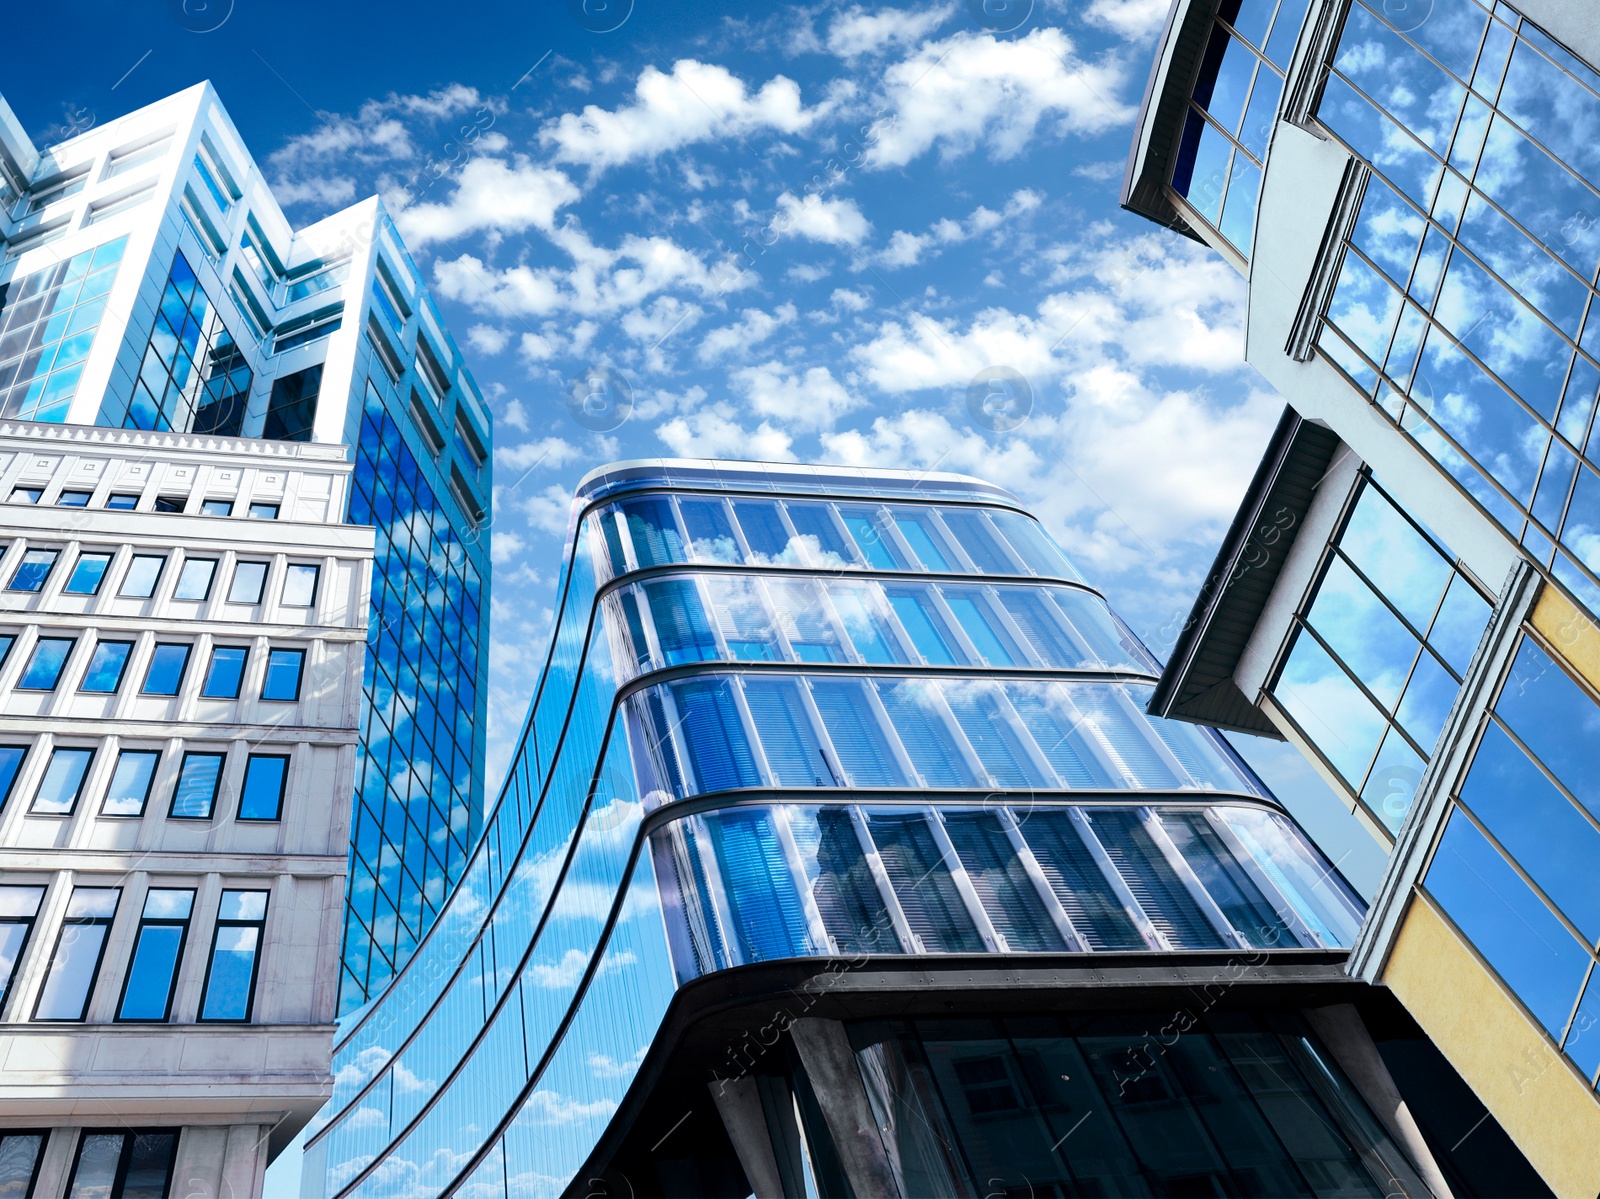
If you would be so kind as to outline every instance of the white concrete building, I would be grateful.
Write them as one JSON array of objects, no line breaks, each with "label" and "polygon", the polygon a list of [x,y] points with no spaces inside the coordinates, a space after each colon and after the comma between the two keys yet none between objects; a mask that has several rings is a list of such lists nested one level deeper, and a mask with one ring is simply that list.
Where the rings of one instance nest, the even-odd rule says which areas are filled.
[{"label": "white concrete building", "polygon": [[351,471],[340,446],[24,423],[0,425],[0,790],[0,1193],[23,1196],[184,1194],[240,1197],[258,1194],[268,1158],[290,1140],[327,1097],[374,533],[342,522]]}]

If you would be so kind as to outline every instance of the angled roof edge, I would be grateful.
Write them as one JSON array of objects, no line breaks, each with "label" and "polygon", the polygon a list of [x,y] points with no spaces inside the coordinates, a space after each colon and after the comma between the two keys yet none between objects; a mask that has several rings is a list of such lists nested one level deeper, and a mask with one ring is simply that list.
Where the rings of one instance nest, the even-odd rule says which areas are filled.
[{"label": "angled roof edge", "polygon": [[1215,10],[1215,0],[1172,0],[1140,106],[1119,200],[1120,206],[1196,240],[1200,240],[1166,195],[1166,182],[1182,131],[1189,93]]},{"label": "angled roof edge", "polygon": [[1282,739],[1275,726],[1235,684],[1232,677],[1340,441],[1336,434],[1324,426],[1306,420],[1286,406],[1147,707],[1151,714]]}]

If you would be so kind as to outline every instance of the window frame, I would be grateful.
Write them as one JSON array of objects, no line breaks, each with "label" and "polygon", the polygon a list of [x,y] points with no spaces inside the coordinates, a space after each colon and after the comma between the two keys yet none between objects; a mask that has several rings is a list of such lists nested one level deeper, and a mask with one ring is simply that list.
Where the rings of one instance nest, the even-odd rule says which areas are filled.
[{"label": "window frame", "polygon": [[[28,660],[14,685],[14,689],[44,694],[56,692],[78,641],[78,637],[50,637],[40,636],[35,639]],[[47,643],[66,642],[68,645],[49,687],[31,685],[25,681],[32,672],[41,647]]]},{"label": "window frame", "polygon": [[48,1128],[36,1127],[34,1128],[0,1129],[0,1149],[3,1149],[5,1140],[13,1137],[40,1136],[39,1150],[35,1155],[32,1171],[23,1190],[23,1199],[32,1199],[35,1194],[43,1160],[49,1147],[52,1130]]},{"label": "window frame", "polygon": [[[291,647],[269,647],[266,670],[264,672],[260,699],[269,702],[299,702],[302,691],[306,652],[303,648]],[[294,691],[292,696],[268,695],[268,689],[272,681],[274,659],[279,655],[294,655],[297,660]]]},{"label": "window frame", "polygon": [[[98,753],[98,748],[73,745],[52,745],[50,756],[41,775],[33,797],[29,804],[27,815],[66,818],[73,815],[82,796],[84,788]],[[50,769],[58,755],[64,753],[88,753],[87,758],[72,794],[72,799],[64,811],[42,811],[37,809],[41,793],[50,775]]]},{"label": "window frame", "polygon": [[[116,896],[111,913],[105,916],[75,917],[64,915],[58,929],[58,935],[36,997],[31,1018],[32,1022],[49,1023],[84,1023],[93,998],[110,940],[111,928],[120,909],[121,887],[87,887],[75,884],[68,898],[69,908],[71,900],[78,890],[101,890],[113,892]],[[41,1017],[39,1013],[64,940],[69,928],[100,927],[105,929],[83,998],[80,1015],[74,1018],[56,1017]]]},{"label": "window frame", "polygon": [[[321,563],[303,563],[290,561],[287,565],[280,595],[280,606],[309,610],[314,609],[317,603],[317,595],[320,584]],[[311,572],[310,597],[303,603],[287,599],[292,579],[296,577],[296,572]]]},{"label": "window frame", "polygon": [[[147,908],[152,894],[159,891],[187,891],[190,901],[189,914],[181,919],[149,916],[142,906],[117,1002],[113,1021],[117,1023],[168,1023],[171,1019],[177,984],[182,970],[188,937],[193,920],[195,900],[199,889],[195,887],[152,886],[146,888],[144,904]],[[178,927],[180,931],[162,1016],[156,1019],[123,1016],[123,1010],[126,1004],[142,937],[146,927]]]},{"label": "window frame", "polygon": [[[226,766],[227,752],[203,750],[185,750],[181,759],[169,801],[167,819],[207,821],[214,819],[216,814],[216,804]],[[183,788],[185,774],[191,760],[208,759],[217,761],[216,773],[203,815],[177,813],[176,807]]]},{"label": "window frame", "polygon": [[[115,695],[126,677],[128,667],[132,659],[137,642],[112,639],[101,639],[97,637],[91,650],[89,663],[85,667],[77,689],[79,694],[100,695]],[[89,688],[87,684],[95,667],[96,660],[102,646],[117,646],[126,648],[113,684],[108,688]]]},{"label": "window frame", "polygon": [[[216,558],[190,557],[186,555],[179,571],[179,577],[171,598],[176,601],[189,602],[205,602],[209,599],[216,580],[220,559]],[[199,597],[182,596],[178,594],[184,585],[185,578],[191,565],[209,564],[211,568],[208,574],[203,592]]]},{"label": "window frame", "polygon": [[[117,757],[108,780],[98,816],[109,819],[139,819],[144,816],[161,764],[163,752],[160,748],[119,747]],[[137,812],[110,812],[105,809],[111,800],[111,791],[124,755],[151,755],[155,759]]]},{"label": "window frame", "polygon": [[[6,592],[20,594],[40,594],[48,584],[62,553],[59,548],[45,547],[25,547],[20,560],[10,576],[5,588]],[[48,554],[49,559],[36,585],[29,587],[19,587],[16,580],[31,564],[29,559]]]},{"label": "window frame", "polygon": [[[139,694],[164,698],[174,698],[181,694],[187,675],[187,670],[193,655],[194,644],[190,642],[157,642],[152,648],[152,652],[144,673],[144,678],[141,684]],[[149,690],[150,677],[156,666],[158,656],[163,649],[175,649],[180,647],[184,652],[182,664],[179,669],[171,692]]]},{"label": "window frame", "polygon": [[[93,497],[93,490],[89,491],[73,488],[65,489],[59,493],[55,506],[70,508],[88,508],[91,504]],[[82,502],[67,502],[69,497],[82,497]]]},{"label": "window frame", "polygon": [[154,498],[151,511],[163,514],[182,514],[187,506],[188,497],[184,495],[163,495],[159,494]]},{"label": "window frame", "polygon": [[[281,511],[281,502],[251,502],[247,508],[247,518],[253,519],[274,520],[279,519]],[[270,516],[258,511],[258,509],[270,509]]]},{"label": "window frame", "polygon": [[[124,571],[117,593],[117,598],[142,599],[153,598],[162,581],[169,555],[134,552],[131,556],[128,564]],[[152,560],[159,562],[154,576],[150,581],[148,591],[143,593],[131,592],[128,589],[138,562]]]},{"label": "window frame", "polygon": [[[114,562],[116,556],[114,551],[91,550],[87,551],[80,550],[74,562],[66,583],[63,585],[61,594],[90,597],[98,596],[104,587],[111,566]],[[102,568],[93,588],[89,590],[81,590],[73,587],[73,583],[84,564],[89,561],[104,559]]]},{"label": "window frame", "polygon": [[[18,971],[24,962],[38,924],[39,912],[42,907],[48,887],[48,883],[13,883],[4,886],[20,889],[35,888],[40,892],[32,915],[27,917],[0,915],[0,925],[24,925],[25,929],[9,974],[0,983],[0,1016],[4,1013],[6,1004],[12,996],[12,985],[17,977]],[[7,1130],[0,1129],[0,1135],[5,1135]]]},{"label": "window frame", "polygon": [[[200,687],[199,697],[206,699],[236,700],[240,698],[245,675],[249,665],[250,645],[239,646],[213,643],[205,674]],[[232,691],[227,693],[213,692],[211,688],[213,675],[217,666],[217,654],[230,651],[240,651],[243,655],[239,668],[237,680]]]},{"label": "window frame", "polygon": [[[218,915],[214,922],[212,939],[196,1017],[196,1023],[248,1024],[253,1020],[255,989],[259,979],[261,962],[266,942],[265,933],[268,910],[271,906],[271,893],[269,889],[236,887],[223,889],[219,898]],[[253,928],[257,930],[256,945],[252,955],[251,972],[245,1007],[245,1014],[239,1018],[207,1017],[205,1013],[216,959],[218,941],[222,930],[230,928]],[[259,894],[265,897],[262,916],[255,920],[224,919],[220,916],[221,905],[230,894]]]},{"label": "window frame", "polygon": [[[218,517],[231,517],[234,504],[232,499],[225,497],[204,497],[201,502],[199,515]],[[218,512],[212,509],[217,505],[226,505],[226,511]]]},{"label": "window frame", "polygon": [[[292,765],[292,753],[286,752],[252,753],[248,755],[239,790],[239,806],[236,818],[240,822],[263,823],[281,822],[287,793],[287,785]],[[249,790],[250,768],[259,760],[274,760],[283,762],[282,772],[278,781],[276,804],[272,816],[245,815],[245,805]]]},{"label": "window frame", "polygon": [[[226,603],[254,607],[261,604],[265,595],[265,586],[270,574],[271,562],[254,560],[236,560],[233,574],[230,580]],[[255,597],[252,601],[235,598],[235,592],[240,584],[240,568],[247,567],[261,567],[260,581],[255,590]]]},{"label": "window frame", "polygon": [[171,1195],[171,1185],[181,1139],[181,1129],[152,1127],[130,1128],[83,1127],[79,1132],[67,1180],[66,1194],[71,1195],[84,1146],[90,1136],[121,1136],[123,1143],[107,1199],[122,1199],[137,1137],[154,1135],[169,1135],[173,1137],[172,1153],[168,1160],[166,1176],[163,1186],[163,1194]]}]

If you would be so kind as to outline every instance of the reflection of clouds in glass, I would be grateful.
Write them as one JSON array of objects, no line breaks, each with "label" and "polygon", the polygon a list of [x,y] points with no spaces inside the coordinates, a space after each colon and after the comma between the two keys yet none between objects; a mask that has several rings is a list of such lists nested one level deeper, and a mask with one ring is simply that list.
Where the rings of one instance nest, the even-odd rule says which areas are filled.
[{"label": "reflection of clouds in glass", "polygon": [[1274,695],[1336,769],[1352,786],[1358,786],[1386,725],[1381,715],[1312,637],[1302,634],[1297,640],[1280,680],[1273,689]]}]

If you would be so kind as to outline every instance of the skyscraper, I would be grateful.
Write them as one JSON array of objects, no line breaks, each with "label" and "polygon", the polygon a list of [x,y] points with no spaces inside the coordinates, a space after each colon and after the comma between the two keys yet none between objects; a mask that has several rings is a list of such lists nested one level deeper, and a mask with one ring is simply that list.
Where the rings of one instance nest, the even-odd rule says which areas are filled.
[{"label": "skyscraper", "polygon": [[508,779],[458,891],[389,991],[340,1030],[334,1097],[307,1136],[307,1196],[582,1194],[718,1196],[1049,1194],[1545,1194],[1520,1156],[1390,996],[1342,970],[1363,905],[1216,733],[1143,713],[1160,668],[1011,495],[962,475],[652,459],[592,471],[576,489],[550,654]]},{"label": "skyscraper", "polygon": [[1290,402],[1156,692],[1153,713],[1284,737],[1298,745],[1392,855],[1351,960],[1352,973],[1392,989],[1558,1194],[1591,1195],[1600,1189],[1600,931],[1594,875],[1600,860],[1600,629],[1597,445],[1591,430],[1600,379],[1596,127],[1600,117],[1600,43],[1591,13],[1555,0],[1381,4],[1364,0],[1232,0],[1217,6],[1178,0],[1163,35],[1124,183],[1124,205],[1209,244],[1247,275],[1250,297],[1245,356]]},{"label": "skyscraper", "polygon": [[359,1006],[407,958],[460,872],[481,824],[487,668],[488,556],[482,529],[490,486],[490,416],[387,212],[372,198],[298,231],[290,227],[215,92],[204,83],[38,151],[0,100],[0,418],[40,422],[348,446],[355,469],[352,485],[324,518],[377,527],[352,842],[349,913],[345,919],[341,1011]]}]

